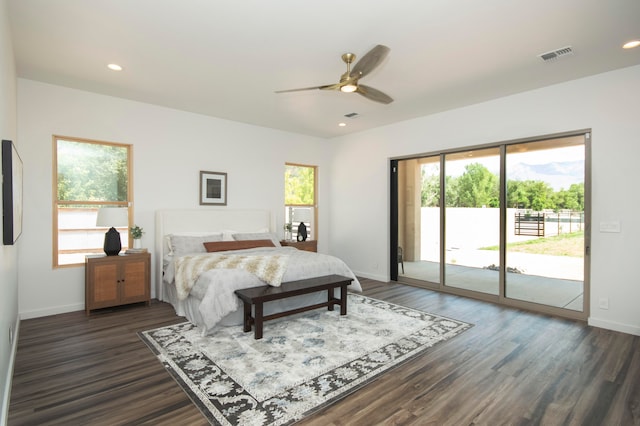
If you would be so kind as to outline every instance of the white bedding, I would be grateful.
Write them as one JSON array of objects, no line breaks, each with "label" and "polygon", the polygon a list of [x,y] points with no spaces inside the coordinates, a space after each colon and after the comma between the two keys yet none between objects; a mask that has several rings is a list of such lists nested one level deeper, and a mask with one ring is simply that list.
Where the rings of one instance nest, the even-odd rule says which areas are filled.
[{"label": "white bedding", "polygon": [[[243,269],[221,269],[217,268],[201,273],[192,288],[188,298],[185,302],[183,312],[178,312],[179,315],[184,315],[192,322],[200,327],[204,335],[217,325],[240,325],[242,321],[241,308],[242,304],[233,292],[238,289],[267,285],[255,275]],[[318,276],[336,274],[354,278],[349,290],[359,292],[363,290],[354,274],[342,260],[328,255],[298,250],[292,247],[268,247],[223,252],[228,254],[267,255],[280,254],[287,255],[289,259],[281,282],[290,281]],[[326,293],[318,292],[307,295],[271,302],[265,305],[265,314],[296,308],[326,301]],[[175,260],[168,259],[168,276],[172,276],[171,269]],[[168,292],[176,294],[175,286]],[[210,256],[219,256],[221,253],[211,253]]]}]

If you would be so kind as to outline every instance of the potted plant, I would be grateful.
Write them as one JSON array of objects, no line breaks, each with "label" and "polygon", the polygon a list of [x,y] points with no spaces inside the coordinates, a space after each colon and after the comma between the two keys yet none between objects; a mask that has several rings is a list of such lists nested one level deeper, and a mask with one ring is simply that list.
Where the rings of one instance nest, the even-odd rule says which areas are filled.
[{"label": "potted plant", "polygon": [[285,235],[285,240],[290,240],[292,237],[292,230],[293,226],[292,223],[287,223],[284,225]]},{"label": "potted plant", "polygon": [[134,225],[130,230],[130,234],[134,242],[133,247],[134,248],[141,248],[141,243],[140,239],[144,233],[144,229],[137,225]]}]

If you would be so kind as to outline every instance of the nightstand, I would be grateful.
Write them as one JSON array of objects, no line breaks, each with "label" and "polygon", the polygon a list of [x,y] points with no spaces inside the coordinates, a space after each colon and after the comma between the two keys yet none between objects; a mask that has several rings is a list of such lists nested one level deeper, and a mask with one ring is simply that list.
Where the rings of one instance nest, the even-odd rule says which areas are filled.
[{"label": "nightstand", "polygon": [[300,250],[303,250],[311,252],[317,252],[317,240],[308,240],[300,242],[296,241],[292,241],[282,240],[280,242],[282,246],[289,246],[294,247]]},{"label": "nightstand", "polygon": [[139,253],[135,254],[123,254],[115,256],[98,255],[85,257],[85,307],[86,315],[89,315],[91,310],[134,303],[143,302],[150,305],[150,253]]}]

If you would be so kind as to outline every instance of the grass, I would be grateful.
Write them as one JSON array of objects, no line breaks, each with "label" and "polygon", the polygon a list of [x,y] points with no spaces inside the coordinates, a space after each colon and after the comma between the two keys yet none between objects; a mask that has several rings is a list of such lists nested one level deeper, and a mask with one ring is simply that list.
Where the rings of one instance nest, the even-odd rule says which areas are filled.
[{"label": "grass", "polygon": [[[580,257],[584,257],[584,230],[579,232],[569,233],[551,237],[539,238],[521,242],[507,244],[507,252],[520,252],[534,254],[541,254],[557,256]],[[482,250],[499,250],[499,245],[479,248]]]}]

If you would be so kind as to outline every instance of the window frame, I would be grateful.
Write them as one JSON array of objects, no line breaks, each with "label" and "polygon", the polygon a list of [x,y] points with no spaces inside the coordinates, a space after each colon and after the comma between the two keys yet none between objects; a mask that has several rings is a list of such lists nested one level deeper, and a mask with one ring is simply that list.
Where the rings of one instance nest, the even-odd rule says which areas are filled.
[{"label": "window frame", "polygon": [[[52,265],[53,269],[82,266],[85,262],[64,263],[60,264],[59,235],[58,217],[59,215],[59,206],[70,205],[81,205],[101,207],[105,206],[124,207],[128,208],[128,218],[127,231],[131,228],[133,221],[133,145],[121,143],[58,135],[52,135],[52,150],[53,152],[52,171]],[[127,149],[127,199],[124,201],[92,201],[78,200],[62,201],[58,200],[58,141],[72,142],[119,147]],[[85,254],[99,254],[88,248]],[[123,249],[127,248],[123,245]]]}]

